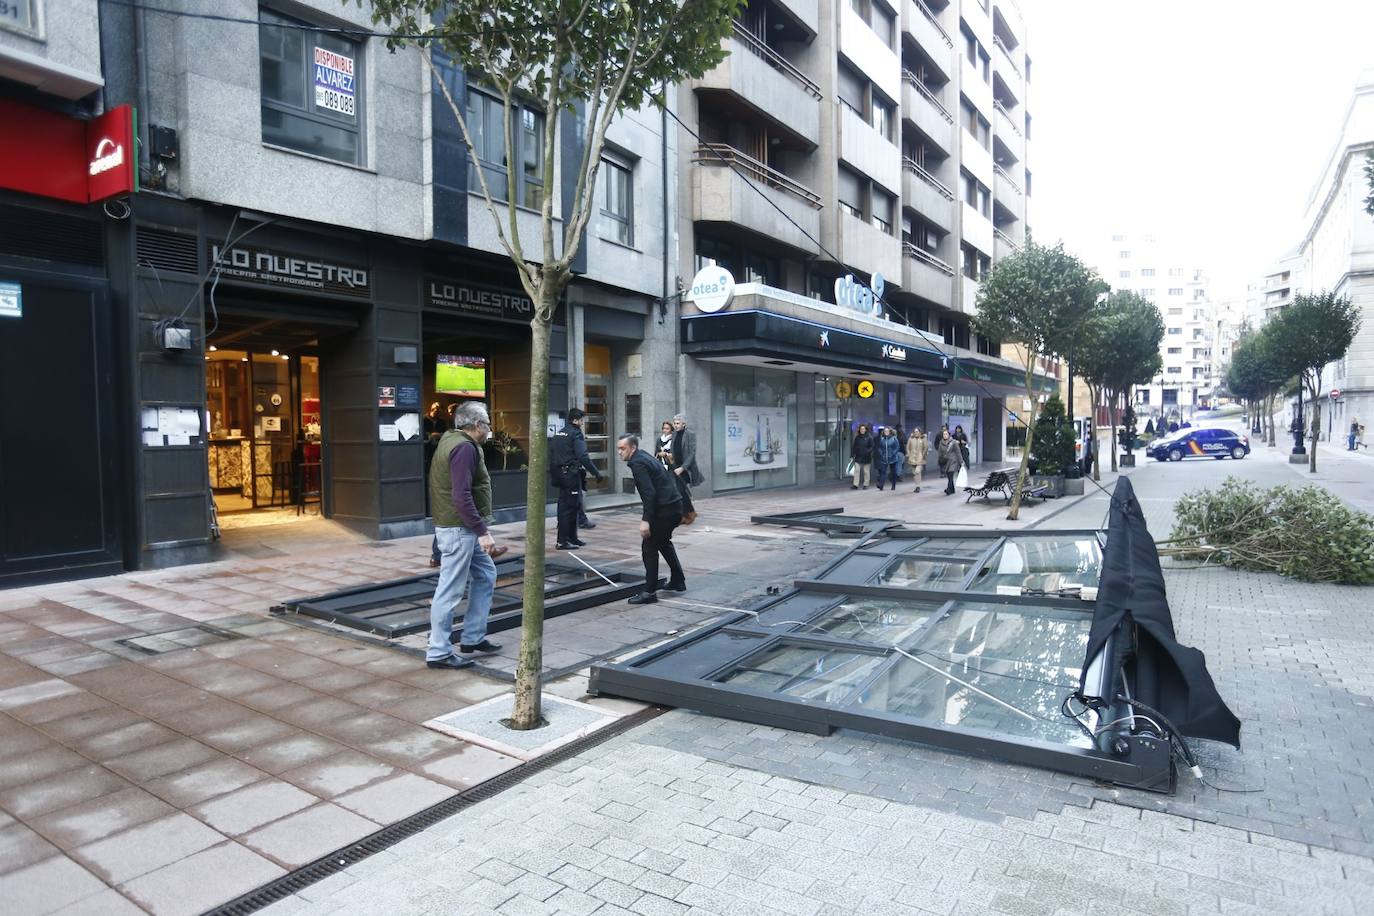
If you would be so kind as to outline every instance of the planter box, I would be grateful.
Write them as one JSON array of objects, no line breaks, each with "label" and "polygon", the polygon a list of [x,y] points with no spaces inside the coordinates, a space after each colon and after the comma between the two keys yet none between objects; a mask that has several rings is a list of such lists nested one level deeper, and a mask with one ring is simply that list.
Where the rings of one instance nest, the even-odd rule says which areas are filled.
[{"label": "planter box", "polygon": [[1062,482],[1062,489],[1059,495],[1083,495],[1085,491],[1085,484],[1083,476],[1073,479],[1063,478],[1059,478]]},{"label": "planter box", "polygon": [[1135,467],[1135,458],[1134,454],[1121,454],[1119,457],[1119,467]]},{"label": "planter box", "polygon": [[1055,498],[1065,495],[1065,478],[1058,475],[1047,475],[1033,474],[1028,477],[1027,487],[1037,487],[1044,486],[1048,488],[1046,495]]}]

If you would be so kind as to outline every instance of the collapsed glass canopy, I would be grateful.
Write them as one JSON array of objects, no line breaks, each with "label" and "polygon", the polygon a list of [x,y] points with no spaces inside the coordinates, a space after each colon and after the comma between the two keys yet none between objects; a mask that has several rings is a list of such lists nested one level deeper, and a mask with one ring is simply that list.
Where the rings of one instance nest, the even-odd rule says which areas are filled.
[{"label": "collapsed glass canopy", "polygon": [[707,713],[825,734],[838,726],[900,737],[1146,788],[1167,789],[1173,784],[1168,746],[1155,755],[1143,749],[1128,756],[1099,749],[1100,713],[1069,701],[1079,689],[1094,619],[1094,600],[1103,564],[1104,532],[1093,530],[978,533],[891,528],[871,533],[812,578],[796,582],[793,589],[757,611],[742,612],[623,663],[596,666],[592,674],[593,691],[696,709]]}]

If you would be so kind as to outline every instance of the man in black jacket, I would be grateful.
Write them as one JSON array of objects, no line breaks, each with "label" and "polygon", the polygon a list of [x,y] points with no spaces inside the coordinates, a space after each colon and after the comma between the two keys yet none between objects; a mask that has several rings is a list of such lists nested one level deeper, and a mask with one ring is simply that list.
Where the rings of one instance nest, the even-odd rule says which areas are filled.
[{"label": "man in black jacket", "polygon": [[685,576],[672,541],[672,536],[682,517],[681,499],[676,485],[668,471],[650,454],[638,448],[638,436],[627,434],[617,439],[617,453],[630,469],[643,506],[642,518],[639,527],[642,540],[642,555],[646,573],[644,591],[628,599],[631,604],[657,603],[658,573],[658,559],[660,552],[669,566],[670,578],[664,587],[668,590],[682,592],[686,590]]},{"label": "man in black jacket", "polygon": [[586,544],[577,536],[577,516],[581,504],[583,473],[590,472],[598,481],[603,478],[589,457],[581,427],[585,413],[576,407],[568,410],[567,419],[562,430],[551,438],[549,451],[552,480],[560,491],[557,507],[557,531],[556,550],[574,550]]}]

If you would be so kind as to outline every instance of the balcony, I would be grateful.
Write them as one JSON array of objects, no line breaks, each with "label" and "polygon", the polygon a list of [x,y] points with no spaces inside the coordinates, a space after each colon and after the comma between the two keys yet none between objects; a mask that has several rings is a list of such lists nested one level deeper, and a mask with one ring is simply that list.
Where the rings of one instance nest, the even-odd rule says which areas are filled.
[{"label": "balcony", "polygon": [[698,90],[726,92],[812,148],[819,144],[821,89],[799,69],[736,22],[733,35],[724,42],[730,56],[695,83]]},{"label": "balcony", "polygon": [[953,42],[945,28],[940,24],[936,15],[922,0],[908,0],[903,9],[903,29],[909,34],[946,80],[954,79],[957,62]]},{"label": "balcony", "polygon": [[901,240],[846,211],[839,213],[840,222],[841,248],[839,254],[846,266],[865,273],[880,273],[886,278],[899,276],[901,271]]},{"label": "balcony", "polygon": [[899,148],[886,138],[854,110],[845,105],[840,105],[840,158],[894,194],[901,188],[901,157]]},{"label": "balcony", "polygon": [[954,117],[932,92],[919,82],[915,74],[904,70],[901,101],[903,118],[910,122],[946,156],[953,154],[953,132],[955,128]]},{"label": "balcony", "polygon": [[903,206],[914,210],[934,224],[947,232],[953,230],[954,194],[950,189],[911,159],[903,158],[902,201]]},{"label": "balcony", "polygon": [[810,31],[813,37],[817,34],[819,27],[819,0],[777,0],[778,4],[786,10],[789,14]]},{"label": "balcony", "polygon": [[981,285],[980,282],[961,274],[959,278],[960,282],[960,301],[956,309],[965,314],[972,315],[977,313],[977,295]]},{"label": "balcony", "polygon": [[[819,239],[821,200],[810,189],[742,152],[725,144],[704,144],[698,147],[693,157],[692,184],[692,217],[693,221],[732,224],[805,252],[816,253],[816,245],[806,235]],[[801,228],[797,228],[773,207],[774,203]]]},{"label": "balcony", "polygon": [[1024,151],[1025,137],[1016,115],[999,101],[994,101],[994,107],[996,114],[994,121],[994,133],[1016,156],[1019,161]]},{"label": "balcony", "polygon": [[903,244],[902,289],[944,308],[953,308],[953,285],[955,274],[953,267],[909,242]]},{"label": "balcony", "polygon": [[981,252],[990,255],[993,251],[993,225],[990,218],[983,215],[976,209],[965,202],[962,206],[962,228],[961,233],[963,240]]},{"label": "balcony", "polygon": [[1018,183],[1000,166],[994,165],[994,200],[996,205],[1007,212],[1011,217],[1017,220],[1023,220],[1025,215],[1024,192]]},{"label": "balcony", "polygon": [[1004,258],[1020,251],[1021,247],[1013,238],[1001,229],[994,228],[994,264]]},{"label": "balcony", "polygon": [[996,71],[1002,74],[1009,85],[1013,85],[1017,88],[1024,82],[1024,78],[1021,67],[1017,64],[1013,53],[1003,42],[1000,37],[994,35],[993,44],[995,49],[993,64]]},{"label": "balcony", "polygon": [[850,63],[873,82],[888,98],[895,98],[900,94],[901,66],[899,55],[886,45],[865,21],[846,3],[841,6],[840,21],[839,50]]}]

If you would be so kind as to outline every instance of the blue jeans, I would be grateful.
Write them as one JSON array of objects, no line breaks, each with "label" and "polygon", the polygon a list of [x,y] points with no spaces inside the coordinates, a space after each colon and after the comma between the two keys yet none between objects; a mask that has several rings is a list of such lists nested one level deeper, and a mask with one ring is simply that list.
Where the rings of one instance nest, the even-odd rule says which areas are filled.
[{"label": "blue jeans", "polygon": [[469,529],[458,527],[435,527],[435,535],[441,558],[439,578],[431,609],[431,631],[426,656],[428,661],[437,661],[453,654],[452,635],[454,613],[463,596],[464,591],[468,591],[468,607],[463,619],[461,643],[465,645],[477,645],[485,639],[497,574],[495,563],[489,555],[480,549],[477,535]]}]

